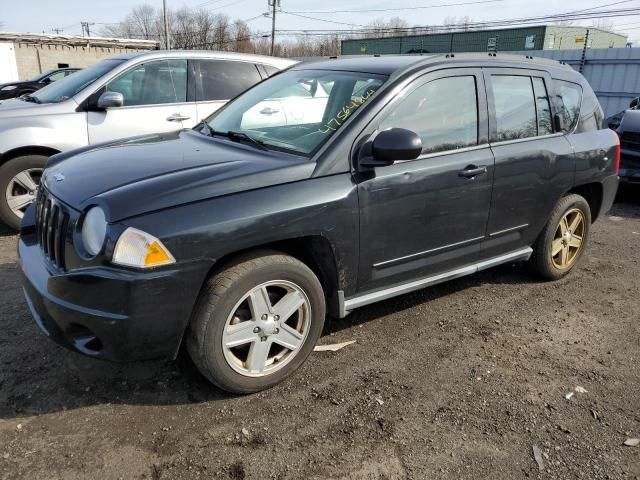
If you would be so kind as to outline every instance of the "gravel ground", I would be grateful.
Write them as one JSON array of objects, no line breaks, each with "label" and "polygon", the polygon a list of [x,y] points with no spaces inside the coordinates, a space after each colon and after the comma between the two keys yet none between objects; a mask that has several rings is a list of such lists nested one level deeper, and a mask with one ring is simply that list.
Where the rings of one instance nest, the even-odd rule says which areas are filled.
[{"label": "gravel ground", "polygon": [[[640,200],[639,190],[628,193],[609,215],[594,224],[590,245],[578,268],[567,278],[551,284],[533,279],[523,266],[505,266],[358,310],[345,319],[330,321],[320,343],[357,341],[339,352],[317,352],[293,378],[267,392],[243,397],[226,395],[205,382],[187,360],[116,365],[85,358],[54,345],[38,331],[27,310],[17,278],[15,262],[16,237],[5,231],[0,236],[0,479],[187,479],[196,478],[251,479],[357,479],[520,478],[640,479],[640,448],[622,445],[627,438],[640,438]],[[534,445],[544,466],[542,472],[534,456]],[[587,393],[574,392],[578,385]]]}]

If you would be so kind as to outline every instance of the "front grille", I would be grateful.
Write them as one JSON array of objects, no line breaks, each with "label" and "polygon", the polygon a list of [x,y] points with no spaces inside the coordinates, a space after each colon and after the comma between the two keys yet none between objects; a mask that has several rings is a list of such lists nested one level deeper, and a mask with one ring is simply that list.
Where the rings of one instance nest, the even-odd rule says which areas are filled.
[{"label": "front grille", "polygon": [[632,149],[636,150],[640,150],[640,133],[632,132],[624,132],[621,137],[621,146],[624,148]]},{"label": "front grille", "polygon": [[64,270],[65,268],[65,256],[67,233],[69,224],[70,214],[69,210],[61,203],[47,192],[42,186],[39,190],[36,207],[36,231],[38,238],[38,242],[46,257],[57,267]]}]

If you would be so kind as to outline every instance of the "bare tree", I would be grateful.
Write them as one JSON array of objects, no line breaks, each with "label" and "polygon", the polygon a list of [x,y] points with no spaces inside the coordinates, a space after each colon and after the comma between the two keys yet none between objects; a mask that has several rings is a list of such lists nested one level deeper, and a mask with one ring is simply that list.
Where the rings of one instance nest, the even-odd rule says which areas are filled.
[{"label": "bare tree", "polygon": [[594,20],[591,25],[592,27],[609,32],[615,32],[616,28],[615,24],[612,20],[604,18],[599,18],[601,19]]}]

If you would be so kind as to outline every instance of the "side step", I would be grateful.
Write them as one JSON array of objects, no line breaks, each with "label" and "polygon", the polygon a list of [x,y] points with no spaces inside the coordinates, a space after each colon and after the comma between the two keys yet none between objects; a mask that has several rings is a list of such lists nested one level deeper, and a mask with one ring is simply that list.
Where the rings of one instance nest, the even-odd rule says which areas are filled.
[{"label": "side step", "polygon": [[353,310],[360,307],[407,293],[450,280],[472,274],[482,270],[506,263],[524,261],[529,259],[533,251],[529,246],[506,254],[453,270],[439,274],[426,277],[420,279],[365,293],[345,299],[341,291],[338,296],[339,304],[339,315],[342,319]]}]

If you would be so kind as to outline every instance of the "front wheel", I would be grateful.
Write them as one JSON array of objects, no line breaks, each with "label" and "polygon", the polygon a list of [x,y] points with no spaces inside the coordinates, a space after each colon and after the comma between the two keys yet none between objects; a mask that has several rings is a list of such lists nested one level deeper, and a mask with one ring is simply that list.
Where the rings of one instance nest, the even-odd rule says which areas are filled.
[{"label": "front wheel", "polygon": [[0,166],[0,220],[15,230],[19,229],[21,220],[28,206],[34,201],[41,176],[47,161],[47,157],[40,155],[28,155],[14,158]]},{"label": "front wheel", "polygon": [[555,207],[548,222],[533,247],[534,251],[530,261],[533,270],[545,278],[551,280],[557,280],[568,274],[575,266],[585,250],[591,223],[591,215],[590,208],[587,202],[581,195],[571,194],[562,198]]},{"label": "front wheel", "polygon": [[192,359],[203,375],[220,388],[233,393],[251,393],[271,387],[290,375],[303,363],[312,351],[322,331],[325,315],[325,303],[323,290],[316,276],[305,264],[294,258],[277,252],[266,251],[246,256],[208,280],[200,295],[186,336],[186,345]]}]

